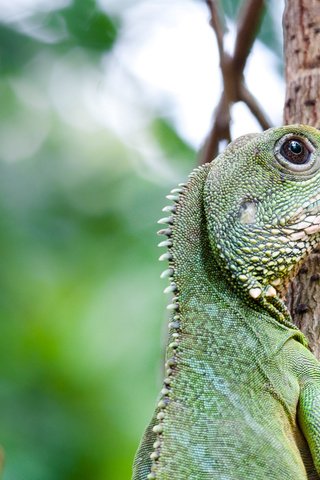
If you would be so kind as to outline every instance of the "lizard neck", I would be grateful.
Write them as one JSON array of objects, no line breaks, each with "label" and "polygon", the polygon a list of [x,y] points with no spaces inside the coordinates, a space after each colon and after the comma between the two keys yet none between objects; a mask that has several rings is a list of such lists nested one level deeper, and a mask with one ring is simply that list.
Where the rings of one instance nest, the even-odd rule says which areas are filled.
[{"label": "lizard neck", "polygon": [[[258,300],[252,299],[244,289],[234,281],[231,273],[224,268],[219,261],[218,253],[213,251],[209,238],[204,203],[204,189],[208,173],[210,169],[210,163],[198,168],[191,173],[189,180],[176,199],[177,203],[174,209],[174,215],[169,219],[170,229],[169,252],[162,257],[169,259],[170,265],[169,273],[171,277],[172,284],[171,289],[175,294],[173,301],[168,308],[173,310],[173,320],[169,326],[178,329],[182,327],[188,328],[189,322],[193,328],[197,328],[199,335],[203,332],[195,317],[201,312],[210,320],[203,327],[205,331],[210,330],[216,333],[224,321],[223,310],[228,311],[228,317],[237,321],[237,315],[241,310],[249,323],[258,322],[263,330],[263,322],[277,323],[286,328],[298,330],[291,322],[290,316],[283,302],[278,297],[267,300],[264,296]],[[173,333],[173,338],[178,338],[177,333]],[[299,341],[305,342],[303,335]],[[229,315],[233,311],[235,315]]]},{"label": "lizard neck", "polygon": [[[168,309],[173,310],[169,328],[169,339],[166,354],[166,374],[157,411],[157,422],[152,429],[155,435],[154,450],[150,456],[152,461],[151,472],[147,478],[157,478],[156,474],[162,453],[166,433],[177,414],[170,412],[174,403],[186,406],[188,402],[196,401],[197,391],[202,392],[212,389],[212,383],[205,385],[206,380],[199,371],[204,372],[218,379],[220,370],[226,376],[224,361],[238,365],[238,369],[227,368],[228,375],[236,375],[242,365],[250,363],[266,354],[272,355],[289,337],[303,335],[292,326],[278,320],[276,311],[269,311],[263,304],[254,301],[239,287],[235,284],[219,262],[210,245],[203,201],[203,190],[210,166],[207,164],[194,171],[178,197],[169,195],[169,198],[177,202],[172,217],[165,219],[171,227],[162,231],[169,236],[169,240],[161,243],[169,247],[169,252],[162,257],[169,260],[170,267],[167,271],[171,278],[170,290],[174,292],[174,298]],[[194,388],[190,375],[195,382],[202,383],[200,388]]]},{"label": "lizard neck", "polygon": [[[230,300],[234,303],[234,308],[240,309],[238,295],[228,295],[229,290],[233,287],[226,275],[221,269],[213,252],[209,240],[203,202],[203,190],[210,165],[206,165],[193,172],[182,194],[177,205],[172,228],[171,266],[173,271],[173,282],[176,287],[176,296],[172,305],[176,305],[174,318],[179,324],[179,328],[187,334],[197,333],[206,337],[217,334],[224,317],[219,311],[219,307],[225,308],[229,311],[231,307]],[[211,320],[199,326],[199,321],[206,317]]]}]

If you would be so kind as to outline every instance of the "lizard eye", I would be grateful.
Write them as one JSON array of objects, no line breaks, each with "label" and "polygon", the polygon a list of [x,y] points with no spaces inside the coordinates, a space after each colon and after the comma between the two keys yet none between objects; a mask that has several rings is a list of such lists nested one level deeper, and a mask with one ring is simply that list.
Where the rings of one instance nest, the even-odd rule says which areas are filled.
[{"label": "lizard eye", "polygon": [[281,146],[280,153],[288,162],[299,165],[304,164],[310,159],[311,152],[305,143],[300,139],[294,139],[294,138],[285,141]]},{"label": "lizard eye", "polygon": [[314,154],[315,148],[311,142],[305,137],[301,137],[293,133],[289,133],[280,138],[276,143],[274,151],[275,157],[283,170],[291,173],[304,175],[313,173],[314,169],[319,167]]}]

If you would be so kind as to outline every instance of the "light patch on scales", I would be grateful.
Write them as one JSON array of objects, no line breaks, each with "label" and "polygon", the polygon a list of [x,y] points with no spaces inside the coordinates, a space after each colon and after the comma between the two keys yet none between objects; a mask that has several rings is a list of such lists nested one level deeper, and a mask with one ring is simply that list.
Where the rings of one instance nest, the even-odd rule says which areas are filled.
[{"label": "light patch on scales", "polygon": [[240,223],[243,224],[254,224],[256,221],[257,206],[256,202],[249,200],[245,200],[247,201],[242,202],[239,211],[239,215]]}]

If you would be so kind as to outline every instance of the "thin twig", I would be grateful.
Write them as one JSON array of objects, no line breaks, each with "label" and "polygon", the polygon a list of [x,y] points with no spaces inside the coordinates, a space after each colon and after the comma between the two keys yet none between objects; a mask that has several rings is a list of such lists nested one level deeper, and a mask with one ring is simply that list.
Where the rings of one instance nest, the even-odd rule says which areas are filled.
[{"label": "thin twig", "polygon": [[230,104],[229,95],[231,91],[231,88],[226,88],[227,84],[231,87],[226,71],[231,65],[231,57],[225,53],[223,41],[224,33],[219,14],[217,0],[205,0],[211,13],[211,18],[210,23],[214,31],[216,38],[218,47],[221,72],[222,72],[224,88],[219,102],[215,110],[214,121],[211,132],[206,141],[200,159],[201,163],[205,163],[212,160],[217,154],[220,141],[224,139],[228,141],[231,141],[230,128]]},{"label": "thin twig", "polygon": [[200,163],[203,164],[211,161],[215,158],[218,153],[219,144],[222,140],[226,140],[228,143],[231,141],[230,122],[230,103],[223,94],[215,111],[215,120],[211,131],[203,147],[202,152],[200,156]]},{"label": "thin twig", "polygon": [[212,27],[215,33],[219,52],[220,61],[222,61],[224,53],[223,38],[224,34],[220,19],[217,5],[217,1],[213,0],[206,0],[206,2],[210,11],[211,15],[210,24]]},{"label": "thin twig", "polygon": [[261,106],[258,103],[256,99],[247,88],[243,83],[240,89],[239,96],[239,100],[242,100],[248,107],[251,112],[257,120],[263,130],[265,130],[271,127],[271,123],[266,115],[263,111]]},{"label": "thin twig", "polygon": [[259,26],[264,8],[264,0],[247,0],[244,4],[239,15],[237,25],[237,35],[235,43],[234,52],[232,56],[228,55],[224,50],[223,33],[216,0],[205,0],[211,13],[211,25],[215,33],[218,46],[220,61],[220,66],[223,79],[223,92],[215,112],[215,119],[200,156],[200,163],[210,162],[218,152],[219,143],[223,140],[231,141],[230,128],[230,111],[233,104],[238,101],[244,101],[263,129],[270,128],[270,123],[254,97],[248,90],[244,83],[243,72]]},{"label": "thin twig", "polygon": [[247,59],[253,44],[261,21],[265,3],[264,0],[247,0],[240,11],[237,26],[237,33],[234,50],[233,57],[235,70],[243,72]]}]

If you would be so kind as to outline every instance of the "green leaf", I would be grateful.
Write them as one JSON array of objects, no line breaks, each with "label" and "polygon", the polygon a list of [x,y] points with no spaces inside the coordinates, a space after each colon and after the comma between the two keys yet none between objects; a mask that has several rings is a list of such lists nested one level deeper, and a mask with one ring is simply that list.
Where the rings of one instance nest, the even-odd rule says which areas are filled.
[{"label": "green leaf", "polygon": [[[39,32],[43,31],[43,39],[39,36],[33,36],[33,32],[21,33],[18,26],[13,23],[9,25],[0,24],[0,72],[11,72],[26,64],[39,52],[44,50],[60,52],[79,47],[101,54],[110,50],[115,44],[120,23],[119,19],[112,18],[99,9],[98,9],[94,0],[74,0],[71,6],[45,14],[37,12],[29,19],[39,26]],[[46,33],[50,35],[50,40],[46,40]]]},{"label": "green leaf", "polygon": [[67,28],[71,39],[78,45],[99,51],[105,51],[111,48],[117,37],[117,22],[109,17],[103,12],[98,9],[94,0],[74,0],[73,4],[66,9],[61,11],[60,14],[65,19]]},{"label": "green leaf", "polygon": [[41,48],[41,42],[38,41],[5,25],[0,24],[0,72],[12,71],[18,69],[23,65],[30,60],[30,58]]}]

